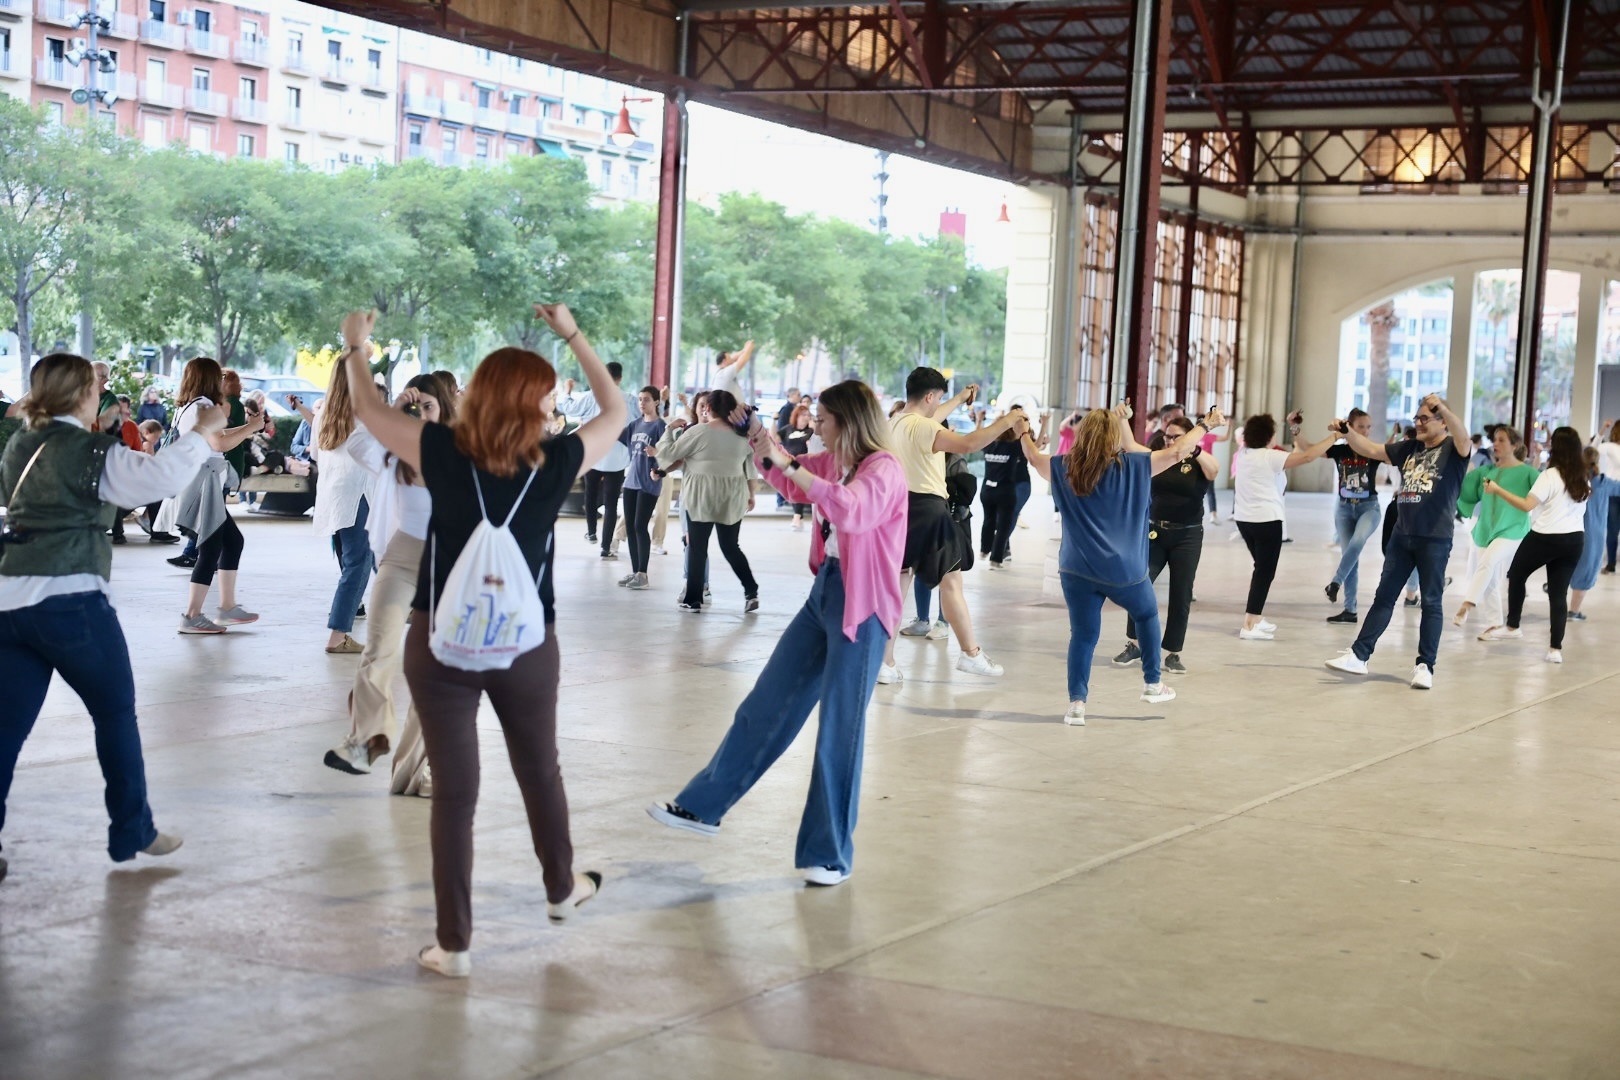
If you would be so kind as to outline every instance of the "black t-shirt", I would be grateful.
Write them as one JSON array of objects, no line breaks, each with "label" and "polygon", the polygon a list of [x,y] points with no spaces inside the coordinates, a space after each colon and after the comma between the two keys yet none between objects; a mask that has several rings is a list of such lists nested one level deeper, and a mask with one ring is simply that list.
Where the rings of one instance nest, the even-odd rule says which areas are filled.
[{"label": "black t-shirt", "polygon": [[1388,443],[1386,449],[1390,463],[1401,469],[1402,478],[1394,500],[1399,507],[1396,530],[1403,535],[1437,539],[1452,539],[1456,503],[1468,468],[1469,456],[1459,453],[1450,437],[1433,447],[1426,447],[1416,439]]},{"label": "black t-shirt", "polygon": [[795,457],[806,455],[809,451],[809,446],[813,433],[812,429],[789,429],[781,433],[781,441],[786,452]]},{"label": "black t-shirt", "polygon": [[[430,610],[430,567],[434,569],[433,594],[441,596],[451,569],[482,517],[473,478],[474,464],[455,447],[453,429],[441,424],[423,424],[421,439],[421,475],[433,501],[428,545],[421,562],[413,608],[421,612]],[[557,515],[581,469],[584,445],[576,433],[545,440],[545,459],[510,526],[532,572],[539,578],[539,592],[547,624],[554,622],[554,594],[551,567],[553,560],[552,536]],[[512,478],[501,478],[478,469],[477,476],[490,520],[498,525],[505,520],[530,474],[522,467]]]},{"label": "black t-shirt", "polygon": [[1336,462],[1338,477],[1338,495],[1345,501],[1362,501],[1373,498],[1375,494],[1376,471],[1379,463],[1362,457],[1346,444],[1340,443],[1329,448],[1325,456]]},{"label": "black t-shirt", "polygon": [[1019,483],[1027,483],[1029,479],[1028,464],[1020,441],[1003,441],[998,439],[987,445],[983,451],[984,471],[984,496],[991,497],[1011,493]]},{"label": "black t-shirt", "polygon": [[1153,477],[1151,484],[1150,521],[1182,525],[1200,525],[1202,518],[1206,494],[1212,483],[1193,457],[1175,464]]}]

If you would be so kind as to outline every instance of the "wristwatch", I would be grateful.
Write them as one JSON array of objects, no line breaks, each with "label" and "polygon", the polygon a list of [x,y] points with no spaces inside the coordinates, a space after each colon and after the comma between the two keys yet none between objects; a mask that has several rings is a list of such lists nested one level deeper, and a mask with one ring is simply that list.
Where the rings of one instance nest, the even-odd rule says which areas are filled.
[{"label": "wristwatch", "polygon": [[792,472],[796,471],[801,467],[798,461],[795,457],[790,457],[787,463],[782,466],[785,472]]}]

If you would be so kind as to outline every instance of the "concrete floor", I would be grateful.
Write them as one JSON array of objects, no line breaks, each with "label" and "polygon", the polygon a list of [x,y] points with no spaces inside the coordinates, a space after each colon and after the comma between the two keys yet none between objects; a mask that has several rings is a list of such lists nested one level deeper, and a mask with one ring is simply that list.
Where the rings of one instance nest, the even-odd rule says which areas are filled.
[{"label": "concrete floor", "polygon": [[791,861],[809,763],[803,738],[708,842],[666,831],[643,816],[705,761],[807,587],[806,538],[775,518],[749,521],[742,536],[763,582],[764,611],[745,619],[736,582],[717,567],[715,610],[699,618],[675,611],[676,555],[653,559],[654,591],[628,594],[611,584],[627,568],[591,556],[573,519],[560,529],[563,749],[580,864],[606,873],[605,894],[563,929],[550,925],[515,786],[491,736],[478,824],[473,978],[455,982],[419,971],[412,958],[433,928],[425,800],[387,797],[384,774],[351,778],[320,765],[346,728],[344,700],[356,662],[321,652],[334,566],[306,524],[249,518],[242,598],[264,621],[215,640],[174,634],[185,579],[138,539],[116,553],[117,601],[133,651],[157,822],[187,838],[176,856],[109,864],[91,732],[76,699],[58,684],[23,755],[4,836],[12,875],[0,888],[0,1077],[727,1077],[1620,1077],[1620,828],[1614,779],[1620,772],[1620,584],[1603,577],[1558,669],[1541,662],[1546,615],[1537,590],[1524,642],[1486,646],[1448,628],[1433,693],[1407,689],[1418,615],[1398,610],[1369,679],[1349,686],[1320,666],[1353,636],[1326,623],[1327,499],[1291,496],[1294,536],[1269,613],[1281,626],[1274,644],[1235,639],[1248,565],[1225,525],[1208,536],[1179,700],[1156,708],[1136,701],[1140,673],[1109,669],[1124,617],[1109,613],[1088,727],[1063,727],[1065,613],[1040,599],[1046,515],[1030,510],[1010,574],[973,573],[969,595],[988,651],[1008,669],[1000,682],[952,674],[955,645],[902,640],[903,688],[880,688],[871,712],[855,877],[841,889],[805,891]]}]

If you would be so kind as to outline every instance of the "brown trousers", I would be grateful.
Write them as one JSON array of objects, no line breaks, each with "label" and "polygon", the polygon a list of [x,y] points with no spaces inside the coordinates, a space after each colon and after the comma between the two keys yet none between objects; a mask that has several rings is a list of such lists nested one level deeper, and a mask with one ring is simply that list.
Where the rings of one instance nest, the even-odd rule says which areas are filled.
[{"label": "brown trousers", "polygon": [[481,778],[476,719],[482,695],[487,692],[504,734],[512,768],[524,800],[535,852],[540,862],[548,901],[563,902],[574,889],[568,809],[556,746],[556,715],[560,662],[558,643],[550,627],[545,643],[519,656],[507,670],[471,672],[445,666],[433,657],[428,642],[428,618],[417,612],[406,637],[404,671],[416,708],[433,773],[431,833],[438,944],[450,952],[467,950],[470,942],[473,821]]}]

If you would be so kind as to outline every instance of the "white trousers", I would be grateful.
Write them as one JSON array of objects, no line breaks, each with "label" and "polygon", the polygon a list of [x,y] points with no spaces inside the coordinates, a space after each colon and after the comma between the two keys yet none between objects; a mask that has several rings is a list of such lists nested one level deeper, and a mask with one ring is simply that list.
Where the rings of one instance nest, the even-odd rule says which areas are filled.
[{"label": "white trousers", "polygon": [[1474,605],[1482,628],[1503,625],[1506,573],[1522,540],[1517,539],[1497,538],[1483,549],[1471,544],[1469,559],[1469,584],[1464,598]]}]

